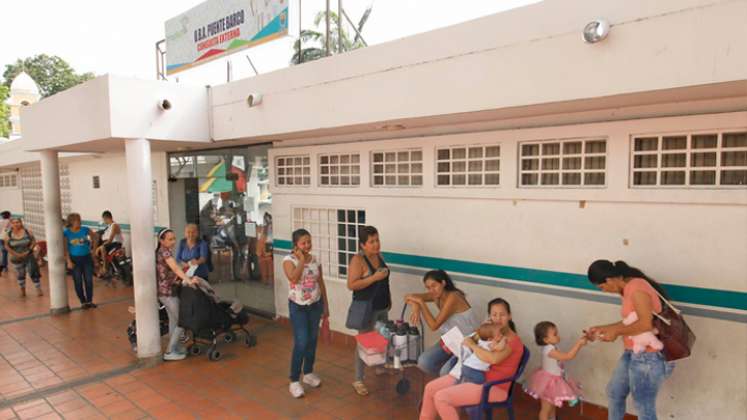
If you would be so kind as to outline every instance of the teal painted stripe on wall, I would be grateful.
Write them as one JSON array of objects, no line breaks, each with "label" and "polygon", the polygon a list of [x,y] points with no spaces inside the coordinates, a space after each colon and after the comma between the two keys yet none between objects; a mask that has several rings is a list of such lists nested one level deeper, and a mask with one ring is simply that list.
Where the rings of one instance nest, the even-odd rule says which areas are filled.
[{"label": "teal painted stripe on wall", "polygon": [[[104,224],[96,221],[82,220],[81,223],[82,226],[86,226],[90,228],[99,229],[103,228]],[[123,232],[127,232],[131,230],[131,225],[124,223],[119,223],[120,228]],[[154,226],[154,233],[160,232],[165,227],[159,226]],[[23,214],[12,214],[10,217],[23,219]]]},{"label": "teal painted stripe on wall", "polygon": [[[103,224],[95,221],[83,220],[81,225],[97,229],[103,229],[104,225]],[[120,228],[123,232],[127,232],[131,231],[131,225],[124,223],[118,223]],[[154,233],[160,232],[165,227],[159,226],[154,226]]]},{"label": "teal painted stripe on wall", "polygon": [[[540,284],[566,287],[585,290],[597,290],[587,279],[587,275],[552,271],[448,259],[441,258],[389,252],[383,252],[384,259],[390,263],[428,269],[438,268],[450,271],[480,276],[514,280]],[[674,301],[685,303],[741,310],[747,310],[747,293],[742,292],[668,284],[663,285]],[[291,250],[291,241],[275,239],[273,243],[276,248]]]},{"label": "teal painted stripe on wall", "polygon": [[292,249],[292,245],[291,241],[278,239],[273,239],[273,247],[281,249],[290,250]]}]

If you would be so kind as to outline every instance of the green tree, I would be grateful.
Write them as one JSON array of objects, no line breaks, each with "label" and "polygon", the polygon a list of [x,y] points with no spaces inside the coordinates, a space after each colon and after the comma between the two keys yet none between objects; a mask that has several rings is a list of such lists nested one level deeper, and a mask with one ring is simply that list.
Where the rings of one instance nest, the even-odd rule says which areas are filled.
[{"label": "green tree", "polygon": [[57,56],[51,56],[44,54],[34,56],[23,59],[18,59],[14,64],[7,64],[3,76],[5,86],[9,87],[13,80],[21,71],[25,71],[36,82],[39,87],[42,97],[47,97],[67,89],[81,83],[94,77],[93,73],[89,73],[77,74],[71,66],[64,60]]},{"label": "green tree", "polygon": [[10,111],[8,105],[5,103],[8,97],[9,90],[5,85],[0,85],[0,138],[8,138],[10,133],[9,118]]},{"label": "green tree", "polygon": [[[326,38],[326,21],[327,11],[325,10],[317,13],[314,21],[314,25],[318,30],[302,30],[299,39],[296,40],[293,46],[294,53],[290,61],[292,65],[315,60],[325,56]],[[331,54],[336,54],[360,48],[366,46],[362,39],[357,35],[351,40],[343,23],[341,34],[338,30],[338,14],[330,10],[329,12],[330,20],[330,50]],[[366,9],[357,25],[358,33],[362,33],[363,28],[369,17],[372,9],[372,5]],[[340,35],[342,39],[342,44],[340,49]],[[304,48],[300,47],[304,44]]]}]

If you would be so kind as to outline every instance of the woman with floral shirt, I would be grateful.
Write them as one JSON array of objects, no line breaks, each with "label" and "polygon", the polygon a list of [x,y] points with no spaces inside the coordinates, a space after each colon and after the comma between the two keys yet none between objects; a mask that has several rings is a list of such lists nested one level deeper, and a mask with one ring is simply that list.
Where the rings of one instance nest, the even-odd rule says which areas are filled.
[{"label": "woman with floral shirt", "polygon": [[291,363],[289,390],[293,397],[298,398],[305,396],[303,386],[299,380],[303,369],[303,382],[312,387],[319,387],[322,380],[313,372],[319,327],[321,318],[329,316],[327,302],[326,290],[323,279],[321,266],[310,253],[312,247],[311,240],[311,235],[306,229],[298,229],[292,233],[293,247],[292,253],[283,259],[283,268],[289,283],[289,311],[291,323],[293,328],[294,344]]},{"label": "woman with floral shirt", "polygon": [[165,361],[181,360],[186,357],[186,350],[179,347],[179,340],[183,333],[183,328],[178,327],[179,305],[179,297],[175,289],[182,283],[189,284],[196,284],[196,280],[187,276],[179,266],[174,257],[174,246],[176,242],[176,236],[171,229],[165,228],[158,233],[158,245],[156,249],[156,265],[158,298],[165,307],[169,317],[169,341],[167,350],[163,357]]}]

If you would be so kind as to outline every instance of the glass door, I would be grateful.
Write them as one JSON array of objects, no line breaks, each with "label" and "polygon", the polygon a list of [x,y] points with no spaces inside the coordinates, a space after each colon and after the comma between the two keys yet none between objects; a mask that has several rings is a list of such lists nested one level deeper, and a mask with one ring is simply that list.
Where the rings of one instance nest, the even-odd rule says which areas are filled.
[{"label": "glass door", "polygon": [[[267,154],[269,144],[251,147],[209,150],[195,152],[171,154],[169,158],[172,226],[176,229],[189,224],[197,225],[200,238],[207,242],[210,252],[210,272],[208,280],[223,299],[239,299],[242,303],[259,312],[274,315],[274,283],[273,272],[271,195],[268,188],[268,165]],[[184,231],[177,231],[177,237],[184,237]]]}]

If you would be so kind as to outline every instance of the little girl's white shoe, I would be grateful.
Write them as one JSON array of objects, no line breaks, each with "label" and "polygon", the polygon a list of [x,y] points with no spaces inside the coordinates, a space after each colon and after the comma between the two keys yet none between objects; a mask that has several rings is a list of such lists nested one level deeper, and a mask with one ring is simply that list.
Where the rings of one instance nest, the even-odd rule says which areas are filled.
[{"label": "little girl's white shoe", "polygon": [[314,388],[319,387],[321,384],[321,380],[318,375],[317,375],[313,373],[308,373],[310,374],[305,374],[302,379],[304,383]]},{"label": "little girl's white shoe", "polygon": [[304,396],[304,391],[303,387],[300,382],[296,381],[297,382],[291,382],[289,386],[289,390],[291,394],[294,398],[300,398]]}]

